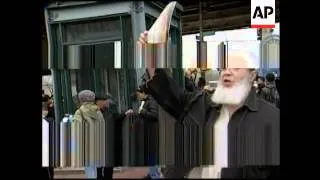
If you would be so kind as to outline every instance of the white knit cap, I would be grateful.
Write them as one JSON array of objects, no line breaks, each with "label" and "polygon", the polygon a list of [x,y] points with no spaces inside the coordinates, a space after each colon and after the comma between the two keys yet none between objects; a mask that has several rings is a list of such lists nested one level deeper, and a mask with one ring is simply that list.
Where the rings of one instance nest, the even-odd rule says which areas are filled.
[{"label": "white knit cap", "polygon": [[244,51],[230,51],[232,52],[228,52],[227,59],[227,68],[243,68],[256,69],[260,67],[256,64],[259,62],[257,58],[252,53]]}]

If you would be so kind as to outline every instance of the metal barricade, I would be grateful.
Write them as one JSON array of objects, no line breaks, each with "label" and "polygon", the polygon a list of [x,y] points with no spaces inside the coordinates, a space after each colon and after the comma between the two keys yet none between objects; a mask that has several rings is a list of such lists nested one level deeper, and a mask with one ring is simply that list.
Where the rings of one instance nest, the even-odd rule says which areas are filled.
[{"label": "metal barricade", "polygon": [[92,120],[90,119],[82,121],[73,121],[73,115],[66,115],[63,119],[60,124],[60,161],[60,167],[70,167],[77,168],[75,167],[93,166],[100,167],[106,165],[105,160],[106,162],[105,152],[106,154],[105,146],[106,148],[105,141],[106,136],[105,131],[105,122],[98,120]]},{"label": "metal barricade", "polygon": [[61,167],[70,167],[71,165],[71,132],[72,116],[66,115],[65,115],[60,124],[60,164]]}]

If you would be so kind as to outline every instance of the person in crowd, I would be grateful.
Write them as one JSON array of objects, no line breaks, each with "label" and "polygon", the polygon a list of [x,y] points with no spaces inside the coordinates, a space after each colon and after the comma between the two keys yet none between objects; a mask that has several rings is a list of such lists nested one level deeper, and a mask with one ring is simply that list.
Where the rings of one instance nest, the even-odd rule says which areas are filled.
[{"label": "person in crowd", "polygon": [[203,90],[204,90],[205,85],[206,87],[206,82],[205,77],[200,77],[198,81],[198,89]]},{"label": "person in crowd", "polygon": [[42,102],[42,119],[45,119],[46,115],[47,117],[48,111],[46,102]]},{"label": "person in crowd", "polygon": [[96,105],[99,107],[102,113],[106,111],[109,107],[109,100],[107,95],[103,93],[96,93],[95,100]]},{"label": "person in crowd", "polygon": [[143,121],[144,127],[144,132],[145,156],[145,160],[144,164],[148,164],[150,166],[156,165],[158,161],[158,156],[157,158],[159,146],[158,145],[158,136],[159,130],[158,132],[159,127],[158,122],[158,105],[157,103],[149,93],[145,87],[144,85],[140,86],[136,90],[135,94],[140,103],[140,105],[136,112],[132,109],[129,109],[129,114],[134,116],[139,119],[137,120]]},{"label": "person in crowd", "polygon": [[257,88],[256,86],[257,90],[257,95],[260,96],[263,88],[265,87],[265,78],[262,76],[257,76]]},{"label": "person in crowd", "polygon": [[185,72],[185,90],[190,92],[194,92],[196,90],[196,86],[194,80],[192,78],[192,70],[190,69],[186,69]]},{"label": "person in crowd", "polygon": [[280,96],[280,76],[276,78],[275,82],[276,88]]},{"label": "person in crowd", "polygon": [[[114,132],[113,136],[114,140],[113,139],[114,145],[113,143],[114,153],[114,162],[113,166],[102,167],[98,167],[97,170],[97,178],[100,179],[104,178],[111,179],[112,179],[113,175],[113,170],[114,166],[121,166],[122,164],[122,127],[123,121],[127,115],[131,113],[132,112],[128,110],[127,112],[123,113],[108,111],[111,106],[114,105],[114,101],[112,99],[112,95],[109,93],[101,93],[99,92],[95,94],[95,103],[103,114],[107,113],[109,114],[104,117],[106,117],[106,121],[112,121],[115,123],[110,123],[114,125]],[[109,130],[111,129],[107,129],[105,130]]]},{"label": "person in crowd", "polygon": [[54,120],[55,116],[54,106],[54,102],[53,102],[52,98],[49,98],[47,102],[47,107],[48,113],[46,117],[48,119],[50,119]]},{"label": "person in crowd", "polygon": [[42,102],[44,107],[45,105],[46,112],[46,116],[44,118],[45,120],[50,121],[54,120],[55,115],[54,112],[54,104],[52,99],[49,95],[43,94],[42,97]]},{"label": "person in crowd", "polygon": [[279,108],[280,108],[280,97],[277,88],[276,89],[275,78],[276,78],[274,74],[272,73],[268,73],[266,76],[266,85],[263,89],[262,87],[261,96],[262,98],[267,101]]},{"label": "person in crowd", "polygon": [[[101,144],[106,144],[102,140],[104,139],[99,137],[104,134],[104,118],[100,109],[95,103],[95,93],[90,90],[83,90],[78,93],[78,98],[80,107],[76,111],[73,118],[73,122],[81,122],[79,123],[85,122],[89,125],[87,129],[89,131],[87,135],[90,137],[85,139],[93,139],[95,142],[87,141],[85,146],[87,146],[91,156],[85,157],[85,170],[88,178],[96,178],[98,173],[105,164],[103,162],[105,161],[101,160],[97,161],[96,157],[91,155],[91,153],[95,153],[98,157],[104,157],[104,152],[100,153],[96,153],[96,149],[100,148]],[[98,132],[98,134],[90,132],[94,127],[94,132]],[[94,125],[103,125],[103,127],[97,127]],[[101,140],[101,142],[96,142],[96,140]],[[100,129],[103,128],[103,130]]]}]

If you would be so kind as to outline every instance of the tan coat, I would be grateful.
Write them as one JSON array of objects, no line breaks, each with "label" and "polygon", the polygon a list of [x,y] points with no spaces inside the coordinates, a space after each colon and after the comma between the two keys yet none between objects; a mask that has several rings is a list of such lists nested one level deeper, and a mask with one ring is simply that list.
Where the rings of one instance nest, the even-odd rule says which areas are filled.
[{"label": "tan coat", "polygon": [[72,145],[74,149],[71,155],[71,164],[73,167],[94,166],[98,167],[105,166],[105,122],[102,114],[98,106],[93,103],[83,103],[80,107],[75,113],[71,127],[71,135],[74,140],[74,145]]}]

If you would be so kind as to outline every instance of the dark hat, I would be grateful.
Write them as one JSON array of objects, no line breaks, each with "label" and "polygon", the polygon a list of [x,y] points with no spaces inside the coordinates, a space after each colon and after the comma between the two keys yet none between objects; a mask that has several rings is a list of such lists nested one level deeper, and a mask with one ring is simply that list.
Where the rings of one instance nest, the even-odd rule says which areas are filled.
[{"label": "dark hat", "polygon": [[106,100],[110,98],[109,96],[104,93],[96,93],[95,98],[95,100]]},{"label": "dark hat", "polygon": [[143,84],[139,86],[136,90],[137,92],[144,93],[148,94],[148,90],[145,84]]}]

